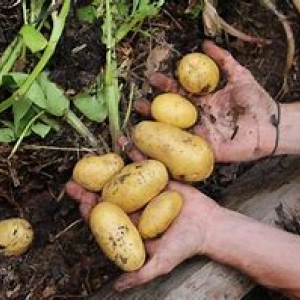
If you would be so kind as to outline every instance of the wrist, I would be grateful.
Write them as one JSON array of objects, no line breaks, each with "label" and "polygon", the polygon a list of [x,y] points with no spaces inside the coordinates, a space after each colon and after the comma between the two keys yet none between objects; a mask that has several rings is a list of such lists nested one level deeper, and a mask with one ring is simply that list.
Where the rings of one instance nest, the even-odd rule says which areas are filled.
[{"label": "wrist", "polygon": [[218,205],[211,211],[211,212],[209,216],[207,218],[205,226],[205,232],[202,245],[201,246],[201,250],[199,254],[209,257],[213,258],[216,252],[220,252],[220,248],[218,251],[218,242],[215,238],[216,234],[223,225],[224,221],[228,218],[229,210]]},{"label": "wrist", "polygon": [[299,144],[300,138],[300,132],[299,128],[300,124],[300,103],[293,103],[291,104],[281,104],[281,119],[279,125],[279,139],[278,148],[276,154],[280,155],[285,154],[300,154],[300,148]]},{"label": "wrist", "polygon": [[[300,103],[295,103],[291,104],[279,104],[279,111],[277,110],[275,104],[269,115],[259,124],[260,148],[262,150],[258,157],[270,156],[272,153],[276,155],[291,154],[300,154],[300,146],[299,142],[300,138],[300,130],[298,129],[300,125]],[[276,125],[272,124],[272,117],[273,115],[278,122],[278,116],[279,118],[278,128],[276,128]]]}]

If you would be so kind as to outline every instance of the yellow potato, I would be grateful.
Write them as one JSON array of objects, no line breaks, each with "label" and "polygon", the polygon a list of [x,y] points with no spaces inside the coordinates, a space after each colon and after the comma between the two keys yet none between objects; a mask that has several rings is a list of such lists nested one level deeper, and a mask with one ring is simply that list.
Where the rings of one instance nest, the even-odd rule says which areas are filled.
[{"label": "yellow potato", "polygon": [[180,83],[188,92],[196,94],[207,93],[214,91],[217,86],[219,81],[220,75],[219,69],[215,62],[208,56],[204,54],[200,53],[190,53],[183,57],[179,63],[177,70],[177,75]]},{"label": "yellow potato", "polygon": [[34,234],[33,230],[30,224],[25,219],[19,218],[11,218],[1,221],[0,222],[0,254],[3,254],[7,256],[21,255],[27,251],[33,240]]},{"label": "yellow potato", "polygon": [[138,229],[142,237],[146,239],[149,238],[154,238],[164,232],[171,224],[179,214],[183,204],[183,199],[181,194],[175,191],[167,191],[162,193],[154,199],[150,201],[144,210],[140,218],[139,222]]},{"label": "yellow potato", "polygon": [[179,95],[174,93],[166,93],[158,96],[154,99],[151,105],[151,113],[154,119],[158,121],[173,125],[180,128],[188,128],[195,124],[197,117],[197,111],[194,105],[190,101]]},{"label": "yellow potato", "polygon": [[168,168],[173,178],[190,182],[203,180],[210,176],[214,167],[214,155],[212,150],[210,147],[202,138],[170,125],[164,123],[151,121],[143,121],[134,127],[133,132],[133,140],[138,149],[149,157],[159,160]]},{"label": "yellow potato", "polygon": [[119,155],[112,153],[99,156],[95,155],[89,155],[84,157],[77,162],[73,171],[73,178],[75,182],[76,182],[86,189],[90,191],[96,192],[100,191],[108,180],[110,179],[124,167],[124,163],[122,159]]},{"label": "yellow potato", "polygon": [[145,251],[142,239],[137,229],[133,224],[130,219],[120,207],[108,202],[99,202],[92,211],[89,222],[91,229],[96,240],[99,245],[108,258],[111,260],[124,271],[134,271],[139,269],[144,264],[145,258]]},{"label": "yellow potato", "polygon": [[164,189],[168,181],[168,174],[165,166],[161,162],[153,160],[146,160],[142,162],[130,164],[125,167],[117,174],[103,187],[102,197],[103,201],[107,201],[115,204],[119,206],[127,213],[133,212],[141,208]]}]

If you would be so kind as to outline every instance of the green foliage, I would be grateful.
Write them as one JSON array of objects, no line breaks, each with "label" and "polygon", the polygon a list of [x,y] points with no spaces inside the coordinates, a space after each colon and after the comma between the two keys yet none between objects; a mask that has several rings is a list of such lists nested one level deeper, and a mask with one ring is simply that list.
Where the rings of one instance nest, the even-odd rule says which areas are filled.
[{"label": "green foliage", "polygon": [[84,23],[93,24],[97,18],[97,11],[95,6],[93,5],[88,5],[81,8],[78,8],[76,11],[76,15],[79,21],[83,22]]},{"label": "green foliage", "polygon": [[33,54],[42,50],[46,47],[48,42],[41,32],[36,29],[33,25],[25,25],[21,28],[20,33],[23,39],[24,44],[30,49]]},{"label": "green foliage", "polygon": [[74,104],[77,108],[82,113],[89,119],[96,122],[102,122],[106,119],[107,115],[107,110],[104,96],[104,92],[101,76],[99,76],[95,82],[92,87],[83,93],[76,96],[74,100]]},{"label": "green foliage", "polygon": [[195,0],[193,4],[189,6],[190,7],[186,10],[186,14],[188,14],[191,18],[195,18],[199,17],[200,13],[202,13],[204,9],[205,5],[205,0]]}]

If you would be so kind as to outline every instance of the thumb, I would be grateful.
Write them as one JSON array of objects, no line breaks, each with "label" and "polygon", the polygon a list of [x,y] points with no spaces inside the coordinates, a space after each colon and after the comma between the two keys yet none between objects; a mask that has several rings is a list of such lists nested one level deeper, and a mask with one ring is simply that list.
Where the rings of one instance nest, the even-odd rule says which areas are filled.
[{"label": "thumb", "polygon": [[244,69],[231,55],[229,52],[217,46],[214,42],[207,40],[203,43],[202,47],[204,52],[214,60],[219,66],[227,75],[228,76],[228,80],[230,81],[234,79],[234,75],[240,73],[236,71],[239,69]]},{"label": "thumb", "polygon": [[163,264],[160,264],[158,260],[158,256],[154,255],[140,270],[133,272],[121,275],[116,282],[114,286],[115,290],[122,291],[133,287],[138,286],[150,281],[159,276],[165,274],[163,267],[162,268]]}]

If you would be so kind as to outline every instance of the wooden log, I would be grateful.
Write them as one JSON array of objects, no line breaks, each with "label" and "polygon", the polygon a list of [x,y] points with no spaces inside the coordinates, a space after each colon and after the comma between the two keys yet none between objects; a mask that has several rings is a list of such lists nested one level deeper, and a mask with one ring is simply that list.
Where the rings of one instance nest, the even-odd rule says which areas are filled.
[{"label": "wooden log", "polygon": [[[101,299],[102,300],[162,300],[195,299],[204,300],[208,299],[213,300],[219,300],[226,299],[235,300],[240,299],[252,289],[255,285],[249,278],[230,268],[208,260],[204,258],[198,257],[185,262],[179,266],[168,275],[157,279],[143,286],[127,291],[121,293],[115,292],[112,288],[112,283],[108,284],[93,296],[89,300]],[[254,218],[275,226],[275,222],[278,218],[275,209],[281,204],[290,208],[295,208],[300,205],[299,194],[300,196],[300,158],[294,157],[280,157],[282,158],[269,159],[257,164],[225,191],[225,206],[238,211]]]}]

